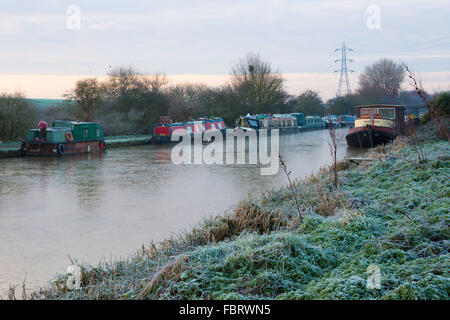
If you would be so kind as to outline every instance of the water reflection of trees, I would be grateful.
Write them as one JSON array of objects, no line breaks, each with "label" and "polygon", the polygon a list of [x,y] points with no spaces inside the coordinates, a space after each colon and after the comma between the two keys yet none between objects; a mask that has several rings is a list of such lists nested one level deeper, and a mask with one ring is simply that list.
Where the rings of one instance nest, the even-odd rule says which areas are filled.
[{"label": "water reflection of trees", "polygon": [[34,158],[17,158],[3,159],[0,168],[0,206],[7,199],[18,196],[25,197],[29,194],[32,194],[36,181],[33,177],[38,177],[37,183],[41,189],[47,189],[49,181],[48,181],[54,169],[56,158],[50,158],[46,159],[39,157]]},{"label": "water reflection of trees", "polygon": [[61,171],[66,174],[66,182],[70,183],[74,186],[76,194],[77,204],[80,210],[80,213],[89,215],[95,212],[97,208],[101,207],[103,198],[105,194],[104,163],[102,160],[105,154],[102,153],[88,154],[78,155],[72,158],[68,161],[64,163],[65,170]]}]

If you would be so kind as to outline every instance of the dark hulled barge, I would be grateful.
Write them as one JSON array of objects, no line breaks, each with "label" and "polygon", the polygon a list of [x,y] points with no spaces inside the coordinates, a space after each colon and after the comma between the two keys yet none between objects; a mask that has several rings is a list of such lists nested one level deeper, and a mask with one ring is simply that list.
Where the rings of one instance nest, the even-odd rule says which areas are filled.
[{"label": "dark hulled barge", "polygon": [[370,148],[387,143],[403,132],[405,127],[404,112],[405,107],[396,105],[368,105],[356,107],[357,111],[357,118],[354,127],[350,128],[346,137],[347,143],[350,147],[361,148]]},{"label": "dark hulled barge", "polygon": [[28,129],[26,139],[22,142],[21,149],[22,156],[42,156],[65,155],[86,153],[104,151],[106,150],[106,145],[104,139],[104,133],[102,128],[99,124],[91,122],[65,121],[54,121],[51,128],[46,123],[42,121],[38,124],[39,129]]}]

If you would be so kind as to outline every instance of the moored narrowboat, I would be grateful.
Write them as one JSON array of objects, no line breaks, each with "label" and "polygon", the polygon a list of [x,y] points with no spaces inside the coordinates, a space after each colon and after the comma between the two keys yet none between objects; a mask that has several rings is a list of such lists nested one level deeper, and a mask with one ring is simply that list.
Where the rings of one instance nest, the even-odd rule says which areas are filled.
[{"label": "moored narrowboat", "polygon": [[99,124],[91,122],[65,121],[54,121],[50,128],[45,121],[40,121],[37,129],[30,129],[27,131],[26,138],[22,143],[21,148],[21,154],[24,156],[31,156],[35,155],[42,156],[65,155],[105,151],[106,147],[104,139],[104,133],[102,128]]},{"label": "moored narrowboat", "polygon": [[299,128],[299,130],[302,130],[305,125],[305,114],[303,113],[295,112],[297,113],[292,113],[290,114],[291,116],[296,118],[297,120],[297,124]]},{"label": "moored narrowboat", "polygon": [[321,117],[319,116],[313,115],[315,116],[306,116],[304,121],[304,125],[300,128],[303,130],[312,130],[323,129],[324,127],[323,122]]},{"label": "moored narrowboat", "polygon": [[340,115],[339,118],[339,122],[340,120],[341,127],[353,127],[355,122],[356,116],[350,115]]},{"label": "moored narrowboat", "polygon": [[307,116],[306,117],[304,113],[291,113],[291,116],[297,118],[298,125],[300,131],[313,130],[323,129],[323,123],[321,118],[322,117],[313,115],[314,116]]},{"label": "moored narrowboat", "polygon": [[350,147],[355,147],[370,148],[387,143],[403,132],[405,127],[404,112],[405,107],[397,105],[366,105],[366,106],[357,106],[357,118],[355,121],[355,126],[350,128],[346,137],[347,142]]},{"label": "moored narrowboat", "polygon": [[299,127],[297,118],[289,114],[274,114],[273,116],[265,114],[261,114],[253,115],[248,114],[247,116],[242,116],[237,120],[235,125],[235,129],[241,129],[245,131],[252,130],[258,131],[261,129],[279,129],[281,134],[295,133],[299,132]]},{"label": "moored narrowboat", "polygon": [[226,129],[226,125],[223,119],[219,117],[212,119],[206,118],[201,118],[197,120],[193,120],[186,122],[180,122],[174,123],[170,118],[166,117],[161,117],[160,122],[154,126],[153,131],[152,137],[149,142],[159,144],[164,143],[175,142],[179,141],[172,141],[172,135],[176,132],[177,135],[184,136],[190,136],[191,138],[197,135],[203,137],[204,133],[219,131],[223,133]]},{"label": "moored narrowboat", "polygon": [[323,117],[322,118],[324,128],[329,128],[330,125],[334,127],[332,128],[336,128],[341,127],[341,124],[337,115],[327,115]]}]

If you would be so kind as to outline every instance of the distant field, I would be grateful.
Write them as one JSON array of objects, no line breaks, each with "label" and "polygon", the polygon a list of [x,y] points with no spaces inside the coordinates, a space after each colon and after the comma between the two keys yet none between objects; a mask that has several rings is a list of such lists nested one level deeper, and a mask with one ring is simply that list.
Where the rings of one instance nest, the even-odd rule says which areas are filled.
[{"label": "distant field", "polygon": [[48,108],[62,103],[66,101],[67,100],[61,99],[26,99],[27,101],[36,106],[40,108]]}]

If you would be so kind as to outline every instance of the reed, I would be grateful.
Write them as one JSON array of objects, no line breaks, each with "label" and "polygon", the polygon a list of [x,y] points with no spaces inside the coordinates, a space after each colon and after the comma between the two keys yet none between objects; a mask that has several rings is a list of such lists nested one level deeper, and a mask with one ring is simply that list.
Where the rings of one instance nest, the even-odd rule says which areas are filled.
[{"label": "reed", "polygon": [[297,210],[299,219],[301,221],[303,217],[301,212],[299,202],[296,193],[294,189],[294,185],[290,177],[291,173],[290,169],[289,171],[286,164],[283,158],[280,153],[279,158],[279,160],[285,174],[287,178],[288,182],[288,188],[289,188],[291,192],[296,205]]}]

